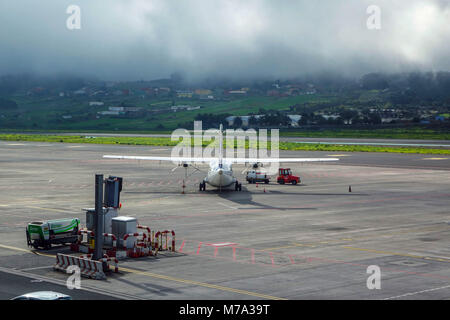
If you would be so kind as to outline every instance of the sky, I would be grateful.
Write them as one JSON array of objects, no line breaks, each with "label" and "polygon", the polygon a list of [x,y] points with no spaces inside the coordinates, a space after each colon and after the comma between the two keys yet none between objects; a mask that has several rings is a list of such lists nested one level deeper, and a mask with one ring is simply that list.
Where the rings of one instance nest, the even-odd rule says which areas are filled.
[{"label": "sky", "polygon": [[[93,76],[106,80],[148,80],[167,77],[174,72],[179,72],[192,79],[220,76],[232,78],[286,78],[325,72],[337,72],[349,76],[358,76],[371,72],[401,72],[414,70],[439,71],[450,71],[450,0],[216,0],[0,0],[0,74],[15,73],[36,73],[43,74],[70,73]],[[71,15],[66,12],[70,4],[80,7],[80,29],[67,29],[67,21]],[[380,29],[370,30],[366,23],[373,15],[366,10],[373,4],[380,8]]]}]

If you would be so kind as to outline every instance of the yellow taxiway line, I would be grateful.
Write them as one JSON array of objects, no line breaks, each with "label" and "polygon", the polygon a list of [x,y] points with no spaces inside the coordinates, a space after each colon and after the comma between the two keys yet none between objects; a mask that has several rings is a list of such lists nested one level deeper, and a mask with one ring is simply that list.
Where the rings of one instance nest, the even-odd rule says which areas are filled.
[{"label": "yellow taxiway line", "polygon": [[246,295],[265,299],[272,300],[286,300],[288,299],[276,297],[264,294],[248,291],[221,286],[197,281],[178,278],[148,272],[122,267],[120,267],[120,270],[123,271],[146,276],[154,278],[160,279],[187,284],[209,288]]},{"label": "yellow taxiway line", "polygon": [[16,251],[20,251],[29,253],[32,252],[31,250],[27,249],[20,248],[4,245],[0,244],[0,247],[3,248],[12,250]]},{"label": "yellow taxiway line", "polygon": [[[119,270],[131,273],[164,280],[181,283],[219,290],[222,291],[231,292],[254,297],[271,300],[287,300],[287,299],[254,292],[221,286],[208,283],[185,279],[172,277],[154,273],[142,271],[124,267],[121,266]],[[11,250],[24,252],[31,253],[43,256],[51,257],[55,258],[55,255],[48,254],[42,253],[28,249],[26,249],[10,246],[0,244],[0,247]]]},{"label": "yellow taxiway line", "polygon": [[56,255],[42,253],[28,249],[26,249],[10,246],[0,244],[0,248],[3,248],[15,251],[19,251],[29,253],[35,254],[48,257],[52,257],[52,258],[56,256]]},{"label": "yellow taxiway line", "polygon": [[33,206],[24,206],[27,208],[37,209],[45,211],[51,211],[61,213],[76,213],[73,211],[57,209],[48,208]]},{"label": "yellow taxiway line", "polygon": [[442,160],[447,160],[450,158],[424,158],[421,160],[433,160],[437,161]]}]

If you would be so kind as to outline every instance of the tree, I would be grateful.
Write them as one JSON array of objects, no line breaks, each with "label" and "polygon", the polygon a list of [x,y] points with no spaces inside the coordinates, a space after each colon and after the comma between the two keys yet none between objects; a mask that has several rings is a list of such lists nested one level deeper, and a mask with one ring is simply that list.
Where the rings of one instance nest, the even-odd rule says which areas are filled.
[{"label": "tree", "polygon": [[358,116],[358,112],[354,110],[346,109],[340,112],[340,116],[346,123],[350,123],[351,120]]},{"label": "tree", "polygon": [[372,124],[381,124],[382,122],[381,116],[377,113],[370,113],[368,117],[369,123]]},{"label": "tree", "polygon": [[307,113],[303,113],[302,112],[301,117],[298,121],[298,125],[300,126],[307,125],[309,121],[309,117],[310,118],[308,114]]},{"label": "tree", "polygon": [[258,126],[259,122],[257,118],[255,116],[251,116],[249,119],[249,126],[252,127]]},{"label": "tree", "polygon": [[261,123],[262,123],[268,126],[287,126],[291,124],[291,119],[286,115],[278,111],[268,113],[264,115],[261,119]]},{"label": "tree", "polygon": [[208,113],[210,114],[198,114],[195,118],[195,120],[204,122],[203,123],[203,128],[218,128],[220,124],[226,124],[226,118],[231,115],[227,114],[217,114],[219,115]]},{"label": "tree", "polygon": [[234,118],[233,125],[236,128],[241,128],[243,124],[243,122],[241,118],[241,117],[238,116]]}]

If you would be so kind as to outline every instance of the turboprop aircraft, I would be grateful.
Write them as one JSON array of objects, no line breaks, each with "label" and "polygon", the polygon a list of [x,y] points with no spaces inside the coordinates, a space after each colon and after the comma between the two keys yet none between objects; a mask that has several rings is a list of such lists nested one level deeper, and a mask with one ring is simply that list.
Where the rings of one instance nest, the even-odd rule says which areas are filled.
[{"label": "turboprop aircraft", "polygon": [[340,159],[332,158],[223,158],[223,126],[220,124],[219,135],[219,140],[218,157],[205,157],[201,158],[197,157],[171,157],[149,156],[134,156],[112,155],[104,155],[103,158],[110,159],[140,160],[161,161],[170,161],[186,168],[188,167],[190,163],[209,163],[209,170],[206,176],[199,185],[199,191],[206,191],[206,184],[221,190],[227,188],[234,188],[235,191],[242,191],[242,185],[234,176],[232,166],[236,163],[241,163],[245,164],[249,163],[258,166],[262,163],[282,163],[317,162],[324,162],[337,161]]}]

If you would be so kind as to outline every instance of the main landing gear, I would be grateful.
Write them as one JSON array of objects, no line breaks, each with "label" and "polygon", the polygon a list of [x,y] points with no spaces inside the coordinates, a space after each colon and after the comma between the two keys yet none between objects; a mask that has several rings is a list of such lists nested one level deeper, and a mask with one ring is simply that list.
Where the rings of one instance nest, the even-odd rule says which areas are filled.
[{"label": "main landing gear", "polygon": [[[204,181],[199,184],[199,191],[206,191],[206,182]],[[242,184],[236,181],[235,184],[235,191],[242,191]]]}]

